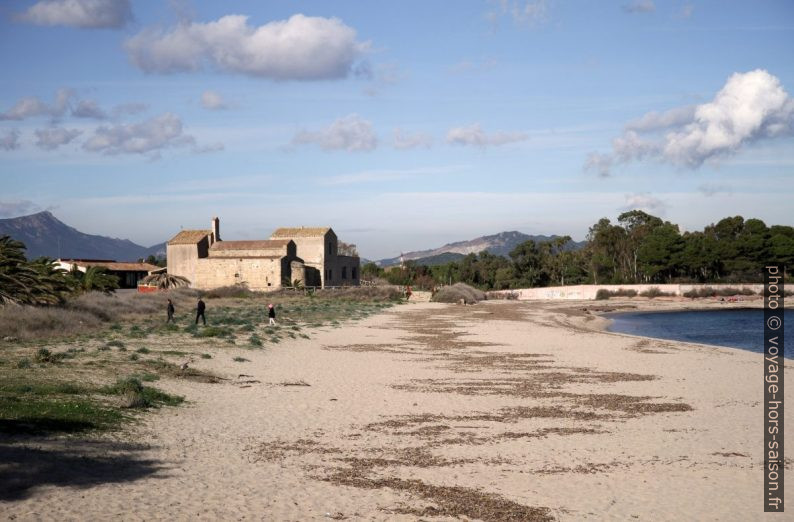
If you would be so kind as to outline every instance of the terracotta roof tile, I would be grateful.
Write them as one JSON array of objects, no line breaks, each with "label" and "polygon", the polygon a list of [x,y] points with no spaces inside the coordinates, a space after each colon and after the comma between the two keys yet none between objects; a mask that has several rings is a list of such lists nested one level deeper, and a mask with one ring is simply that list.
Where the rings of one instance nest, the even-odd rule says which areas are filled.
[{"label": "terracotta roof tile", "polygon": [[271,238],[284,237],[282,238],[297,237],[320,237],[325,235],[332,228],[328,227],[283,227],[275,230],[271,236]]},{"label": "terracotta roof tile", "polygon": [[100,267],[110,271],[132,271],[149,272],[161,269],[161,267],[147,263],[127,262],[94,262],[90,261],[86,262],[79,262],[73,263],[82,267]]},{"label": "terracotta roof tile", "polygon": [[195,244],[199,242],[208,235],[211,234],[211,230],[182,230],[167,243],[172,245],[181,244]]},{"label": "terracotta roof tile", "polygon": [[211,246],[211,250],[267,250],[286,247],[291,240],[286,239],[282,239],[278,240],[250,240],[220,241],[215,243]]}]

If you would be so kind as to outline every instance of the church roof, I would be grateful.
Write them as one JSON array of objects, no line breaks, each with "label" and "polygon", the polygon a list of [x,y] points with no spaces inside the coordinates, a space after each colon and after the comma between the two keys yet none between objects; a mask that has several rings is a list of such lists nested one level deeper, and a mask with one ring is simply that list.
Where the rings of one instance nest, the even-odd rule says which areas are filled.
[{"label": "church roof", "polygon": [[245,240],[221,241],[214,243],[211,247],[212,250],[266,250],[278,248],[282,248],[288,245],[290,241],[289,239],[281,239],[277,240]]},{"label": "church roof", "polygon": [[211,230],[182,230],[167,243],[171,245],[184,244],[195,244],[201,241],[205,237],[211,234]]},{"label": "church roof", "polygon": [[273,238],[307,237],[321,237],[326,235],[331,229],[330,227],[283,227],[275,230],[271,236]]}]

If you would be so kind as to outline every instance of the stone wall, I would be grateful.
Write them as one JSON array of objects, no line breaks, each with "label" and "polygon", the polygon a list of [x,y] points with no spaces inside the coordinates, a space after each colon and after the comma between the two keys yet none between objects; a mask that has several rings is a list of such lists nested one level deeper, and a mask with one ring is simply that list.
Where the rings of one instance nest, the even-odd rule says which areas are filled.
[{"label": "stone wall", "polygon": [[193,284],[196,280],[196,267],[198,260],[198,246],[195,244],[180,244],[178,245],[167,245],[167,270],[168,274],[185,277]]},{"label": "stone wall", "polygon": [[282,264],[286,264],[289,271],[289,262],[285,258],[275,257],[258,257],[256,258],[214,258],[198,259],[196,265],[196,276],[193,288],[208,289],[245,283],[252,290],[270,290],[281,287]]},{"label": "stone wall", "polygon": [[331,269],[332,277],[327,283],[328,286],[358,286],[360,282],[360,258],[349,256],[332,256],[327,261],[326,266]]},{"label": "stone wall", "polygon": [[[303,260],[306,267],[315,269],[317,272],[309,271],[313,274],[319,275],[319,281],[312,284],[307,284],[307,286],[322,286],[327,284],[325,281],[327,272],[326,271],[325,263],[327,247],[325,237],[292,237],[290,238],[296,245],[296,249],[297,257]],[[314,277],[308,278],[314,280]]]},{"label": "stone wall", "polygon": [[594,300],[599,289],[604,289],[608,291],[627,290],[634,290],[639,294],[654,288],[662,292],[680,296],[693,289],[711,288],[716,289],[729,288],[742,289],[747,288],[756,293],[763,292],[763,284],[629,284],[625,285],[581,285],[508,290],[499,291],[495,293],[515,292],[520,300]]}]

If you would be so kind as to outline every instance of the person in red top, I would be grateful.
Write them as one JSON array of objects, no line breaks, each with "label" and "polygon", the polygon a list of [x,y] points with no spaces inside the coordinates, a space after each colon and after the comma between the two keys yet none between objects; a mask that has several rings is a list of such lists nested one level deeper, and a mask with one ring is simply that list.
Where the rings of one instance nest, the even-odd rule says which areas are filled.
[{"label": "person in red top", "polygon": [[412,294],[412,290],[410,286],[408,286],[410,285],[406,286],[405,295],[406,295],[406,299],[409,300]]}]

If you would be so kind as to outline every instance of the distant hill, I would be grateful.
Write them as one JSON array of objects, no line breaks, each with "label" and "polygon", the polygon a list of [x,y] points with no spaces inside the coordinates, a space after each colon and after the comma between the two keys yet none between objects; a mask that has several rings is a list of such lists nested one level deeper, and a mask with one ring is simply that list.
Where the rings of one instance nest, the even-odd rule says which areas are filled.
[{"label": "distant hill", "polygon": [[24,243],[27,248],[26,255],[30,260],[41,256],[69,258],[110,259],[121,261],[133,261],[153,255],[160,257],[165,257],[165,242],[151,247],[144,247],[125,239],[120,239],[82,233],[60,221],[48,211],[15,218],[0,219],[0,236],[7,235]]},{"label": "distant hill", "polygon": [[[436,265],[456,260],[470,253],[478,253],[485,250],[494,255],[507,256],[517,245],[530,240],[539,242],[552,240],[559,236],[530,235],[515,231],[508,231],[492,235],[479,237],[473,240],[450,243],[435,249],[403,253],[403,259],[415,261],[420,264]],[[390,266],[399,264],[401,257],[395,257],[380,260],[375,263],[381,266]],[[575,250],[583,247],[586,242],[576,242],[572,241],[566,245],[566,249]],[[457,254],[457,258],[449,257]]]}]

